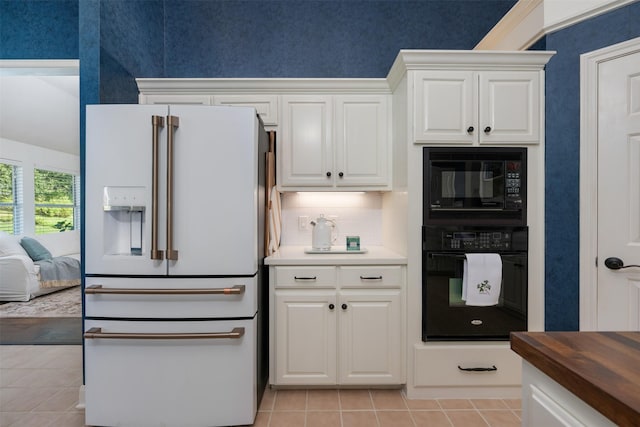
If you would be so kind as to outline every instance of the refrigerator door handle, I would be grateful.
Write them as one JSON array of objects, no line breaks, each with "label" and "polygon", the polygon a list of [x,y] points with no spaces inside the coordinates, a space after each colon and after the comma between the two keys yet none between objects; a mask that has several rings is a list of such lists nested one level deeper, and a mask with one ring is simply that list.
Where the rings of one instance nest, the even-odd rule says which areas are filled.
[{"label": "refrigerator door handle", "polygon": [[84,339],[159,339],[164,340],[187,339],[239,339],[245,334],[245,327],[237,327],[228,332],[189,333],[134,333],[102,332],[102,328],[93,327],[88,330],[84,333]]},{"label": "refrigerator door handle", "polygon": [[152,204],[151,245],[150,258],[153,260],[164,260],[164,253],[162,250],[158,250],[158,209],[159,175],[159,130],[164,127],[164,119],[162,116],[152,115],[152,126],[153,130],[152,137]]},{"label": "refrigerator door handle", "polygon": [[179,117],[168,115],[167,120],[168,129],[167,136],[167,225],[167,242],[166,255],[168,260],[178,260],[178,250],[173,248],[173,208],[174,178],[174,137],[175,129],[179,127]]},{"label": "refrigerator door handle", "polygon": [[129,288],[103,288],[102,285],[91,285],[85,288],[85,294],[90,294],[94,295],[99,294],[115,294],[138,295],[241,295],[245,293],[245,285],[237,285],[225,288],[172,288],[167,289]]}]

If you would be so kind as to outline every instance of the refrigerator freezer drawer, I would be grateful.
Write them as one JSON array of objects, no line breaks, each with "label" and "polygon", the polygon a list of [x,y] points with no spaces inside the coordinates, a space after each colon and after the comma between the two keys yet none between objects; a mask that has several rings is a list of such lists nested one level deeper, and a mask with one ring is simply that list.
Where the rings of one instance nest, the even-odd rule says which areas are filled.
[{"label": "refrigerator freezer drawer", "polygon": [[85,317],[130,318],[226,318],[253,317],[257,311],[257,276],[253,277],[217,278],[189,278],[185,279],[167,278],[135,278],[87,277],[85,285]]},{"label": "refrigerator freezer drawer", "polygon": [[[243,320],[205,321],[112,321],[85,320],[85,331],[90,331],[85,340],[85,373],[86,421],[87,425],[114,426],[223,426],[252,424],[256,411],[256,318]],[[164,334],[157,338],[155,334]]]}]

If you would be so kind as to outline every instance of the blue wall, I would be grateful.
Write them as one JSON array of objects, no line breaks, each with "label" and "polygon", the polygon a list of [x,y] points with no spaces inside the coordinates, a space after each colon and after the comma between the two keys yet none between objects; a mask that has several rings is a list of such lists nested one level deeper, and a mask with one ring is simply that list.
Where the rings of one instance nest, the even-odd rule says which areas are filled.
[{"label": "blue wall", "polygon": [[78,0],[64,1],[60,0],[25,1],[11,0],[7,1],[3,0],[0,4],[0,59],[78,59]]},{"label": "blue wall", "polygon": [[580,103],[580,54],[640,36],[640,3],[635,3],[546,36],[546,49],[559,52],[549,61],[546,70],[546,259],[545,309],[547,330],[579,330],[579,211]]},{"label": "blue wall", "polygon": [[167,0],[165,4],[166,22],[165,40],[166,44],[166,77],[385,77],[400,49],[472,49],[513,5],[516,1],[490,0],[424,0],[420,1],[392,0],[350,0],[336,1],[318,0],[296,1],[277,0],[263,1],[183,1]]}]

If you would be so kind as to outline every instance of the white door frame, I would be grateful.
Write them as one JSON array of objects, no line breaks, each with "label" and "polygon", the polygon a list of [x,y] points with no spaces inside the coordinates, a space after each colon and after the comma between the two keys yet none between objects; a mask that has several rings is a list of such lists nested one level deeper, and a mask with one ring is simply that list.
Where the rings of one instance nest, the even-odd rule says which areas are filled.
[{"label": "white door frame", "polygon": [[598,68],[601,63],[640,51],[640,37],[581,55],[580,64],[580,194],[580,273],[579,277],[580,285],[580,330],[597,330],[597,271],[596,260],[598,247],[597,242],[598,221],[597,210],[597,185],[598,181],[597,170],[598,159],[597,155],[598,131]]}]

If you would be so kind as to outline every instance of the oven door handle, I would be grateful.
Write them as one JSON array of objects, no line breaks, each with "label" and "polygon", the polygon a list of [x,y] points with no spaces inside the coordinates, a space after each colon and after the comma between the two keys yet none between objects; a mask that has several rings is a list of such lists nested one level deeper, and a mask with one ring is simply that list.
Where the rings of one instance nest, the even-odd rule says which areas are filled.
[{"label": "oven door handle", "polygon": [[228,332],[189,333],[114,333],[102,332],[102,328],[93,327],[88,330],[84,333],[84,339],[159,339],[164,340],[187,339],[239,339],[245,334],[245,328],[241,327],[237,327]]},{"label": "oven door handle", "polygon": [[85,288],[85,294],[115,294],[138,295],[199,295],[203,294],[210,295],[240,295],[245,293],[245,285],[237,285],[227,288],[185,288],[153,289],[127,288],[103,288],[102,285],[91,285]]},{"label": "oven door handle", "polygon": [[[442,257],[448,258],[465,259],[466,257],[464,253],[439,253],[427,252],[429,257],[433,258],[437,258]],[[520,256],[526,256],[526,252],[497,252],[501,257]]]}]

